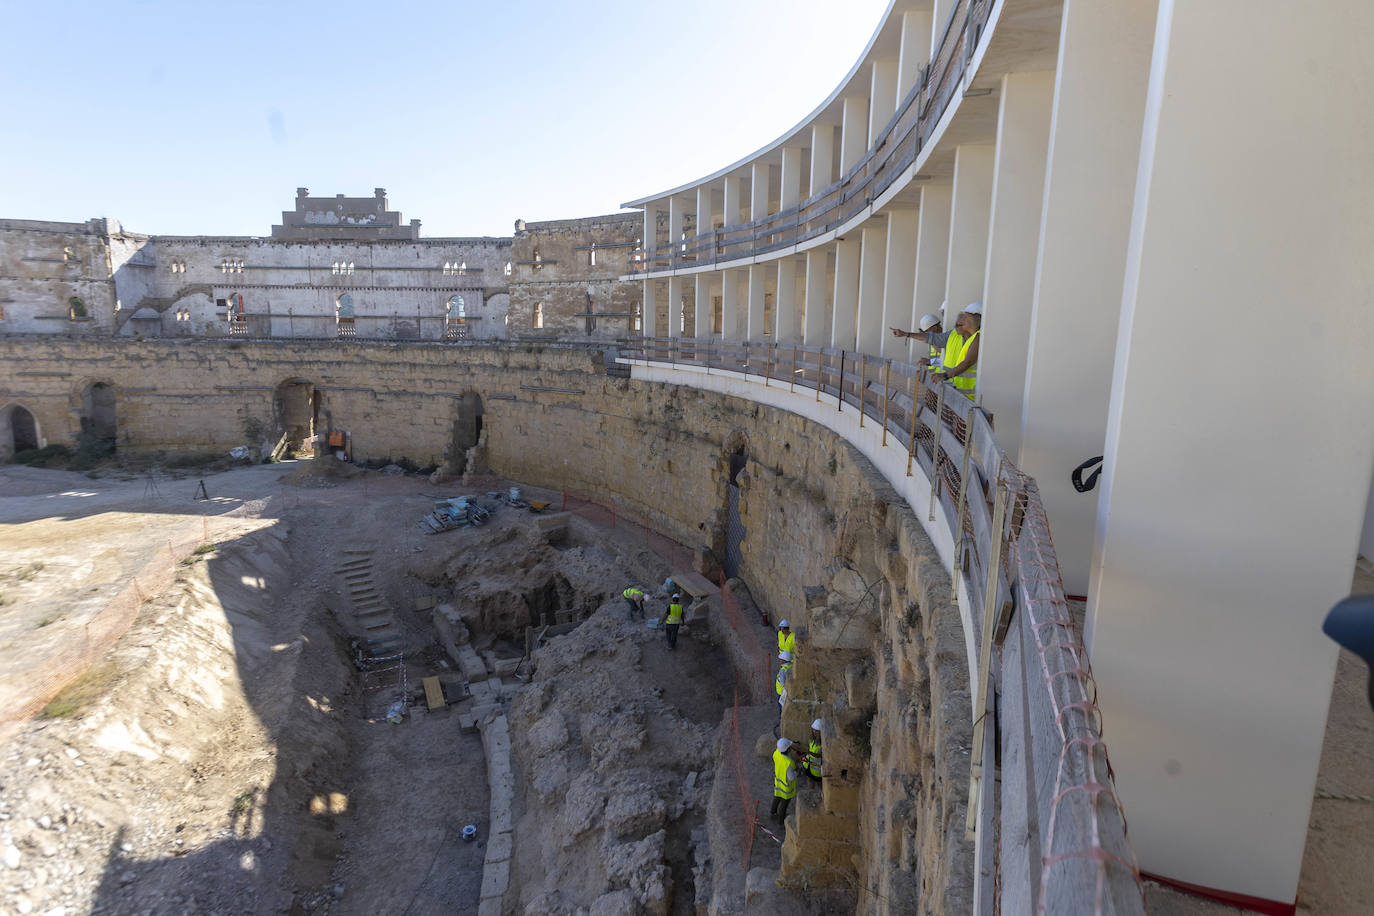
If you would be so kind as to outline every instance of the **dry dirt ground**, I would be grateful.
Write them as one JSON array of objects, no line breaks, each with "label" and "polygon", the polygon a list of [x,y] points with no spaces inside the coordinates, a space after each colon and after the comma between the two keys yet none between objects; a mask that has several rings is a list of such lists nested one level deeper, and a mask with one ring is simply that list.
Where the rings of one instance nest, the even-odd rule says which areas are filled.
[{"label": "dry dirt ground", "polygon": [[[406,676],[412,693],[426,674],[463,682],[436,643],[429,610],[416,610],[416,598],[432,597],[460,608],[477,649],[509,656],[531,615],[601,603],[626,585],[618,554],[571,541],[557,549],[537,541],[530,514],[504,506],[484,528],[424,535],[415,524],[435,498],[473,489],[308,462],[235,469],[204,479],[211,500],[196,500],[199,477],[119,480],[15,467],[0,469],[0,719],[38,691],[40,678],[101,629],[102,610],[140,579],[136,620],[112,647],[94,646],[95,664],[32,720],[8,723],[0,755],[0,913],[475,913],[477,908],[489,805],[481,738],[461,731],[457,710],[413,711],[401,725],[387,724],[355,667],[348,634],[355,627],[347,584],[338,572],[343,556],[372,556],[373,582],[386,599],[407,642]],[[461,840],[466,824],[478,826],[478,842]],[[508,554],[483,563],[489,542]],[[702,714],[720,718],[713,699]],[[389,674],[380,693],[396,690]],[[483,619],[500,632],[480,632]]]}]

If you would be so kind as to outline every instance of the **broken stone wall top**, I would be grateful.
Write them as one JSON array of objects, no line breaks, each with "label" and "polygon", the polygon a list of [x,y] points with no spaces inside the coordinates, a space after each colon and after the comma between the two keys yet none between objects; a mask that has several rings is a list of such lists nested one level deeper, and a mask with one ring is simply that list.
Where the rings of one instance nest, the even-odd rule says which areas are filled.
[{"label": "broken stone wall top", "polygon": [[372,198],[337,196],[331,198],[311,197],[307,188],[298,188],[294,211],[283,211],[281,224],[272,226],[271,237],[275,239],[415,239],[419,238],[420,220],[413,220],[403,227],[401,212],[389,210],[384,188],[376,188]]}]

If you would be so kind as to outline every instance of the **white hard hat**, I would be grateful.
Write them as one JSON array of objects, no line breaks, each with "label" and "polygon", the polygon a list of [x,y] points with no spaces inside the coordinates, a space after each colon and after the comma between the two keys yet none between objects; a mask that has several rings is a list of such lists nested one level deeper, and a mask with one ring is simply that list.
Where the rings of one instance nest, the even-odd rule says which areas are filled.
[{"label": "white hard hat", "polygon": [[781,752],[786,752],[791,747],[793,742],[791,740],[784,738],[779,738],[776,744],[777,750]]},{"label": "white hard hat", "polygon": [[922,316],[918,324],[918,329],[923,332],[928,330],[934,326],[940,323],[941,319],[936,315],[928,313]]},{"label": "white hard hat", "polygon": [[778,657],[784,661],[792,661],[792,654],[789,650],[784,650],[779,653]]},{"label": "white hard hat", "polygon": [[963,311],[968,314],[977,315],[983,315],[983,303],[980,301],[974,301],[967,306]]},{"label": "white hard hat", "polygon": [[813,730],[820,731],[822,728],[822,720],[818,718],[811,723],[811,727]]},{"label": "white hard hat", "polygon": [[789,620],[783,619],[779,624],[779,629],[789,628]]},{"label": "white hard hat", "polygon": [[673,599],[676,600],[680,599],[680,594],[676,593],[675,592],[672,596]]}]

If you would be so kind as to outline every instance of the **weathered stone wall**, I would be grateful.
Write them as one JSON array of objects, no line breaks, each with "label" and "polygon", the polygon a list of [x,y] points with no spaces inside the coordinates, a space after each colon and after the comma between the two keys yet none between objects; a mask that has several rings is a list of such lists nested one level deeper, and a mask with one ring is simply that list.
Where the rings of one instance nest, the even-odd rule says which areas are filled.
[{"label": "weathered stone wall", "polygon": [[[115,295],[104,219],[78,223],[0,219],[0,334],[62,334],[72,336],[107,336],[113,327],[115,312]],[[71,299],[80,299],[86,314],[73,317]]]},{"label": "weathered stone wall", "polygon": [[[623,337],[633,333],[635,311],[641,299],[640,283],[619,281],[619,276],[628,272],[629,257],[642,224],[642,217],[634,213],[522,224],[514,236],[512,274],[510,284],[510,337]],[[589,329],[588,312],[608,317],[594,319]],[[536,306],[542,317],[542,328],[536,326]]]},{"label": "weathered stone wall", "polygon": [[781,878],[797,884],[857,883],[863,912],[964,913],[971,907],[972,848],[962,840],[970,736],[967,673],[957,610],[949,599],[949,579],[910,509],[847,441],[799,416],[746,400],[687,387],[608,378],[596,352],[409,344],[265,341],[0,339],[0,404],[20,403],[34,411],[52,442],[79,430],[80,391],[93,379],[116,387],[120,449],[203,451],[243,444],[247,421],[273,422],[276,386],[289,379],[308,379],[322,395],[322,422],[351,432],[357,458],[408,458],[421,465],[449,461],[461,395],[474,391],[481,401],[486,460],[496,473],[537,485],[574,490],[692,546],[723,550],[730,454],[743,446],[749,459],[739,478],[745,538],[741,576],[771,618],[790,617],[798,633],[796,669],[782,733],[805,740],[813,717],[824,720],[825,779],[821,791],[803,791],[789,825]]}]

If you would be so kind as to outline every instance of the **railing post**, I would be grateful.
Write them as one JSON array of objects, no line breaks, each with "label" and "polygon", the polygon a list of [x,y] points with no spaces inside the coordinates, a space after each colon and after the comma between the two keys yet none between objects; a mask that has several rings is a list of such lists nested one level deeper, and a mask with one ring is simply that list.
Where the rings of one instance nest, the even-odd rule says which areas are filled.
[{"label": "railing post", "polygon": [[982,629],[980,635],[980,656],[974,705],[973,744],[970,759],[971,767],[965,836],[969,842],[976,837],[977,815],[982,777],[982,760],[987,718],[987,693],[989,684],[993,630],[995,624],[998,595],[998,583],[1003,545],[1008,487],[1004,488],[1001,481],[1002,462],[1000,458],[993,481],[996,493],[993,516],[990,549],[986,574]]},{"label": "railing post", "polygon": [[888,413],[889,391],[890,381],[891,359],[888,359],[885,366],[883,393],[882,432],[881,445],[885,447],[887,438]]},{"label": "railing post", "polygon": [[908,456],[906,476],[912,476],[911,469],[915,451],[916,432],[921,405],[921,388],[919,371],[912,377],[913,387],[912,405],[910,421],[910,435],[908,449]]},{"label": "railing post", "polygon": [[939,455],[941,445],[943,422],[943,403],[946,384],[940,384],[937,393],[937,403],[935,421],[933,428],[932,471],[929,514],[928,521],[935,521],[935,509],[940,490]]},{"label": "railing post", "polygon": [[817,361],[815,385],[815,399],[816,403],[820,403],[820,392],[822,385],[822,375],[824,367],[824,357],[823,348],[818,348],[817,353]]},{"label": "railing post", "polygon": [[772,342],[765,342],[767,357],[764,380],[766,389],[769,385],[771,375],[773,359],[773,346]]},{"label": "railing post", "polygon": [[837,380],[837,411],[842,413],[843,400],[845,356],[845,350],[842,348],[840,352],[840,357],[839,370]]},{"label": "railing post", "polygon": [[861,354],[861,369],[857,387],[859,402],[859,426],[861,430],[864,426],[864,422],[866,410],[866,353]]},{"label": "railing post", "polygon": [[972,412],[969,413],[970,422],[966,423],[966,429],[961,476],[955,509],[957,518],[954,540],[954,559],[951,572],[952,581],[951,588],[951,600],[956,600],[960,568],[962,564],[962,542],[964,530],[964,517],[963,506],[967,497],[973,439],[972,434]]},{"label": "railing post", "polygon": [[791,370],[789,380],[789,393],[794,393],[796,370],[797,347],[794,343],[792,349]]}]

